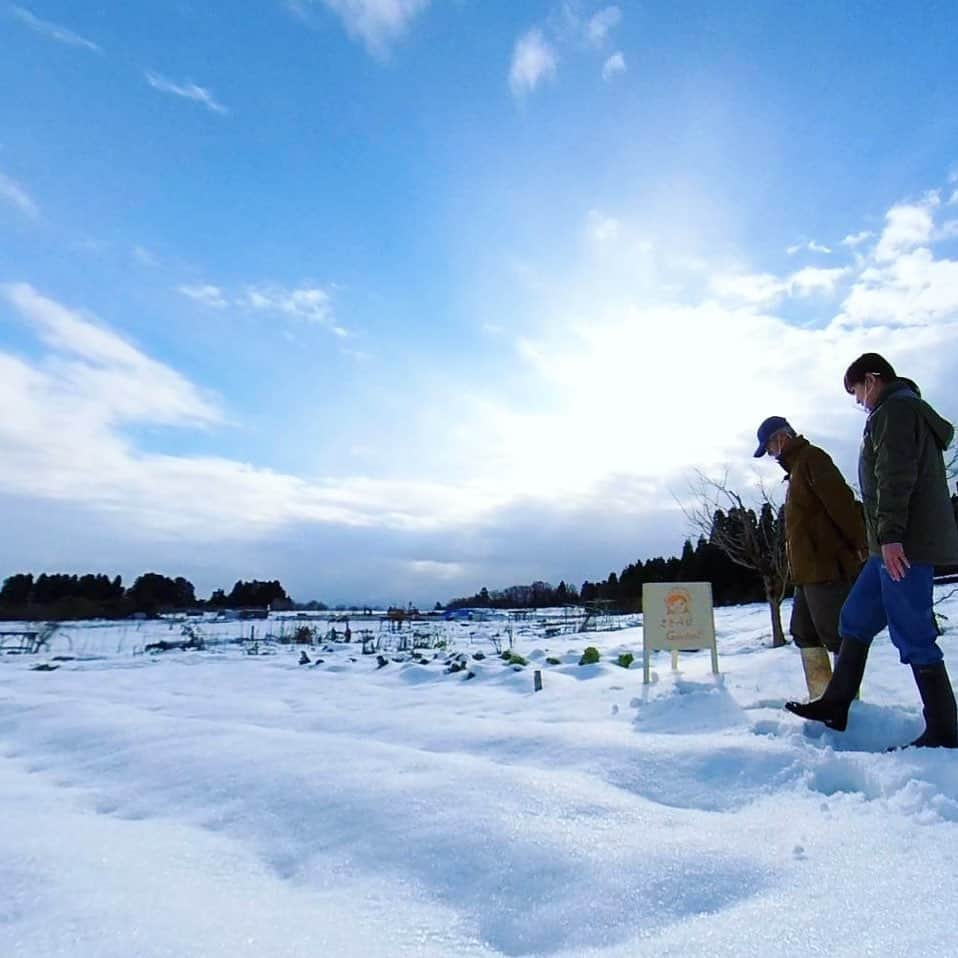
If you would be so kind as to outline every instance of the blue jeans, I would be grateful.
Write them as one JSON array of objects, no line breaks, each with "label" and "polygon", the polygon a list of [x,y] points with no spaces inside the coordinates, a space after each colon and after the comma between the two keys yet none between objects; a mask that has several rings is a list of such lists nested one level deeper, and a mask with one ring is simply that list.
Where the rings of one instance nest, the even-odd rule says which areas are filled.
[{"label": "blue jeans", "polygon": [[870,557],[864,566],[842,608],[839,628],[841,636],[869,645],[877,633],[887,625],[892,641],[898,650],[902,664],[929,665],[942,661],[943,655],[936,642],[939,633],[933,612],[933,565],[913,563],[903,579],[897,582],[891,579],[880,557]]}]

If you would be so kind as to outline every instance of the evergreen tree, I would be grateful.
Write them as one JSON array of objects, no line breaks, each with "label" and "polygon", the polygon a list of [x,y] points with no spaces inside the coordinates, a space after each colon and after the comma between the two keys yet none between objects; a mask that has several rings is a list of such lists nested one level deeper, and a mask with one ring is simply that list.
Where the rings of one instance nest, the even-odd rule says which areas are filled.
[{"label": "evergreen tree", "polygon": [[287,601],[288,597],[284,589],[278,580],[265,581],[253,580],[248,582],[242,581],[237,581],[226,601],[228,606],[234,608],[267,608],[273,603],[279,600]]},{"label": "evergreen tree", "polygon": [[127,596],[131,601],[133,611],[151,613],[164,609],[180,609],[195,605],[195,592],[192,583],[180,576],[175,579],[156,573],[145,573],[136,579],[133,585],[127,592]]},{"label": "evergreen tree", "polygon": [[34,578],[32,574],[25,574],[21,573],[5,578],[0,594],[0,604],[13,607],[26,605],[30,600],[34,584]]}]

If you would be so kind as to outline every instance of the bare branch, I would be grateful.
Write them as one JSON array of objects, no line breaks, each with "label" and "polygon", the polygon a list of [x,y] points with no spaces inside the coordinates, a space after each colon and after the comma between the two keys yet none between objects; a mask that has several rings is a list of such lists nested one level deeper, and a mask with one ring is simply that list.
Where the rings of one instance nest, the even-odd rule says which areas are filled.
[{"label": "bare branch", "polygon": [[732,562],[761,576],[772,615],[774,645],[785,644],[778,610],[787,588],[789,576],[783,507],[774,502],[764,484],[760,487],[758,512],[746,506],[739,493],[729,487],[727,473],[718,481],[697,470],[695,482],[691,484],[692,502],[681,507],[693,530],[723,552]]}]

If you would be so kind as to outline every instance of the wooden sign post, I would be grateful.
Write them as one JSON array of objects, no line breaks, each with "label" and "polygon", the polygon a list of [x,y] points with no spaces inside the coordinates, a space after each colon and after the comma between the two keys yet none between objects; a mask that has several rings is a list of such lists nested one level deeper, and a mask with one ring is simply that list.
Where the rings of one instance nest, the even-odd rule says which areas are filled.
[{"label": "wooden sign post", "polygon": [[648,583],[643,585],[642,598],[643,620],[643,672],[645,685],[650,682],[650,653],[657,649],[672,651],[672,669],[677,668],[678,652],[711,649],[712,673],[719,674],[712,601],[711,584],[707,582],[686,583]]}]

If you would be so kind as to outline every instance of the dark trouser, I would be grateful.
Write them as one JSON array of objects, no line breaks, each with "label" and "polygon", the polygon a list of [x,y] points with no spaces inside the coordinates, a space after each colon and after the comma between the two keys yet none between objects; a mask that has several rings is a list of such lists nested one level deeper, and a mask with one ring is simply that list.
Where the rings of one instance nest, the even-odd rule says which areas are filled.
[{"label": "dark trouser", "polygon": [[902,663],[918,666],[934,665],[943,660],[942,652],[936,643],[938,631],[933,612],[933,565],[913,563],[902,580],[896,582],[892,580],[879,557],[871,557],[860,574],[842,611],[840,627],[842,635],[866,645],[887,625],[892,641],[898,650]]},{"label": "dark trouser", "polygon": [[852,587],[852,582],[839,581],[835,582],[808,584],[795,587],[790,625],[790,632],[798,648],[824,647],[831,652],[838,652],[841,642],[839,627],[840,613]]}]

